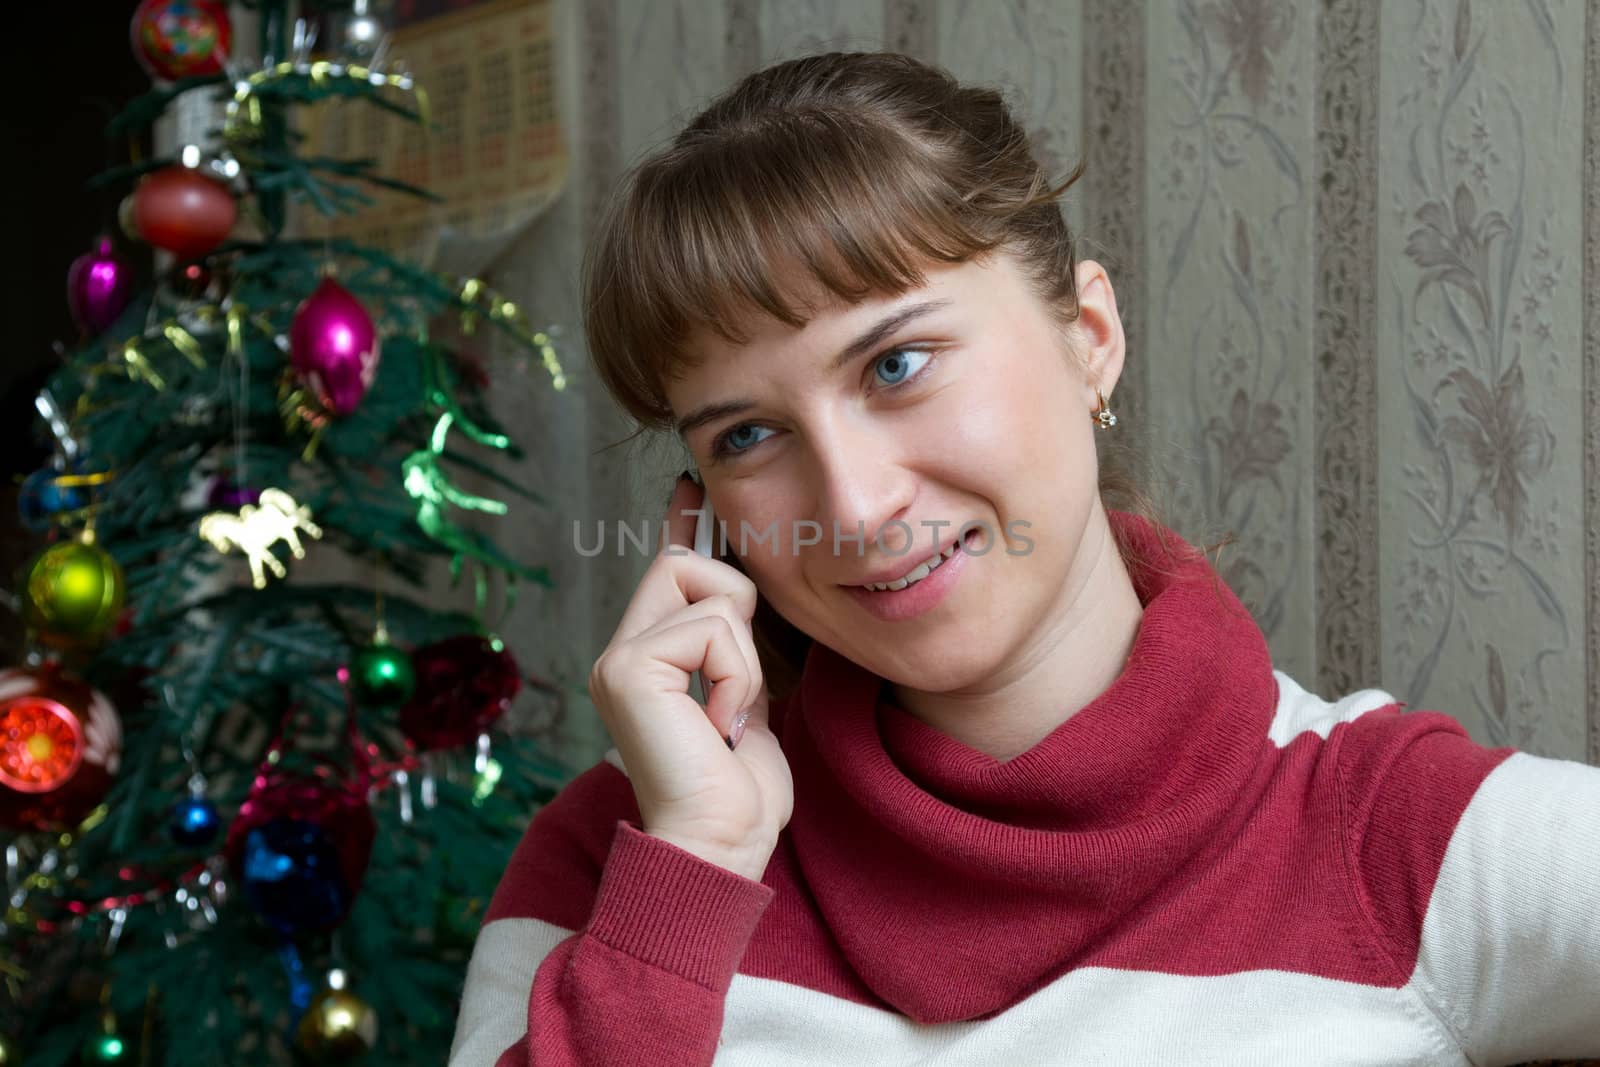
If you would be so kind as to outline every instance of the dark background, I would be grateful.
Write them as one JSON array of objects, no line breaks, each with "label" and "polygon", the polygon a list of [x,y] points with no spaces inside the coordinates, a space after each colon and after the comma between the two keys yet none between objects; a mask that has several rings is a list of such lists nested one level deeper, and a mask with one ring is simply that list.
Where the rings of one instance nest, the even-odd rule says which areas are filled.
[{"label": "dark background", "polygon": [[[51,345],[58,341],[72,348],[78,339],[65,302],[66,272],[73,259],[89,249],[93,236],[105,230],[127,246],[116,226],[116,207],[130,186],[95,192],[84,190],[85,181],[109,165],[128,161],[127,144],[109,145],[103,134],[106,123],[128,101],[150,88],[150,81],[130,52],[128,27],[137,0],[96,0],[92,2],[19,6],[4,36],[3,85],[0,97],[11,225],[8,237],[14,250],[3,291],[6,341],[0,351],[0,456],[4,457],[5,510],[0,516],[7,543],[16,540],[15,481],[47,460],[48,445],[37,436],[32,399],[59,361]],[[150,255],[143,248],[124,249],[148,279]],[[140,149],[148,154],[148,136]]]},{"label": "dark background", "polygon": [[[152,259],[146,248],[129,246],[116,227],[116,207],[131,185],[90,193],[84,182],[110,165],[128,162],[128,144],[108,145],[103,128],[125,103],[149,89],[151,82],[130,52],[128,26],[138,0],[97,0],[87,3],[25,5],[9,10],[0,71],[0,112],[4,125],[0,141],[0,170],[7,187],[5,240],[12,249],[0,292],[4,294],[4,343],[0,345],[0,598],[0,667],[16,663],[23,635],[16,608],[22,568],[45,540],[19,525],[16,490],[21,478],[46,463],[53,449],[33,406],[33,399],[60,361],[52,345],[75,346],[79,340],[66,303],[66,273],[73,259],[87,250],[96,234],[109,231],[138,269],[141,283],[149,280]],[[150,142],[146,134],[139,150],[148,157]]]}]

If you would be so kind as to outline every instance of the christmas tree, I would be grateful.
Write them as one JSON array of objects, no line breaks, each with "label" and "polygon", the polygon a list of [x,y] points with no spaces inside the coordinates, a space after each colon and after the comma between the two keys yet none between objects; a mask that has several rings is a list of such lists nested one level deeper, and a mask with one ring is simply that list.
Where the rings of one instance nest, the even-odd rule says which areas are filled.
[{"label": "christmas tree", "polygon": [[[549,585],[545,570],[503,552],[479,522],[537,497],[497,472],[495,457],[521,454],[487,412],[484,372],[439,338],[499,335],[525,352],[552,389],[565,383],[548,336],[480,279],[438,276],[376,247],[304,235],[303,212],[359,212],[375,187],[429,196],[375,172],[371,161],[321,157],[308,150],[297,117],[328,104],[375,106],[427,126],[425,87],[384,62],[378,23],[361,0],[294,9],[287,0],[256,2],[258,62],[245,62],[222,0],[144,0],[134,17],[132,44],[158,83],[112,122],[112,139],[153,122],[188,93],[217,100],[218,137],[112,170],[98,180],[130,187],[123,227],[162,255],[154,283],[135,286],[127,241],[109,235],[71,266],[67,288],[83,337],[36,400],[59,454],[22,486],[22,518],[45,544],[15,586],[30,640],[0,677],[0,825],[5,837],[8,896],[0,955],[0,1063],[222,1064],[300,1062],[444,1062],[470,948],[484,905],[528,819],[572,774],[532,739],[503,736],[518,690],[556,690],[521,670],[493,628],[518,587]],[[427,583],[444,566],[473,593],[471,609],[440,611]],[[313,26],[338,30],[318,48]]]}]

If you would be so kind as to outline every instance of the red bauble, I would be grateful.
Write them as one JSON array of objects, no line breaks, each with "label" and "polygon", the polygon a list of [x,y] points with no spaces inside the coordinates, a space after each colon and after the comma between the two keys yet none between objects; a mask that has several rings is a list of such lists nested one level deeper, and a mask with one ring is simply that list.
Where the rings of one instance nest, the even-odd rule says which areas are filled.
[{"label": "red bauble", "polygon": [[482,636],[460,635],[414,650],[411,657],[417,680],[412,699],[399,711],[398,724],[407,738],[423,751],[450,748],[470,744],[509,708],[521,685],[520,671],[511,653]]},{"label": "red bauble", "polygon": [[136,188],[134,211],[138,232],[150,244],[172,252],[183,260],[193,259],[214,249],[227,237],[237,219],[237,203],[225,184],[188,167],[174,165],[146,175]]},{"label": "red bauble", "polygon": [[168,275],[168,285],[184,299],[198,301],[211,299],[214,285],[221,289],[225,289],[225,283],[219,284],[221,271],[206,261],[196,261],[178,264]]},{"label": "red bauble", "polygon": [[63,673],[57,665],[49,664],[36,670],[16,669],[0,670],[0,825],[13,830],[58,830],[74,828],[105,795],[120,765],[122,742],[121,721],[109,698],[92,687]]},{"label": "red bauble", "polygon": [[130,26],[130,40],[135,57],[152,77],[169,80],[221,73],[231,48],[231,25],[224,0],[143,0],[136,10]]}]

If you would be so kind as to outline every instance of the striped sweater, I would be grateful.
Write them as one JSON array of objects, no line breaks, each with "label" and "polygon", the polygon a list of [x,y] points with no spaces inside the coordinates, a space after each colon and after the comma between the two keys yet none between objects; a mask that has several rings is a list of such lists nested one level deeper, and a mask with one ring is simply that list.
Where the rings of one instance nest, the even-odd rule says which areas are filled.
[{"label": "striped sweater", "polygon": [[[828,648],[813,647],[798,692],[774,705],[771,722],[794,774],[795,810],[759,883],[644,834],[625,768],[613,749],[534,817],[494,896],[469,966],[450,1063],[456,1067],[860,1064],[1496,1065],[1547,1057],[1600,1056],[1600,768],[1476,745],[1452,717],[1404,707],[1377,689],[1326,702],[1273,669],[1261,631],[1202,560],[1170,574],[1133,570],[1144,614],[1125,669],[1111,687],[1022,755],[1001,763],[936,731],[894,704],[886,684]],[[1149,551],[1148,530],[1114,513]]]}]

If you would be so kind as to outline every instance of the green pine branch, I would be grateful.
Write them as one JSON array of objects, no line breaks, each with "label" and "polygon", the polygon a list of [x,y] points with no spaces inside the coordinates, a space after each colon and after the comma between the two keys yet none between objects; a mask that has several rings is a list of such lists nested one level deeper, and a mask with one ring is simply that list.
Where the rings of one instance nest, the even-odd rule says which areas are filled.
[{"label": "green pine branch", "polygon": [[[423,117],[404,94],[360,80],[290,71],[252,82],[262,121],[228,142],[264,240],[231,240],[202,258],[225,277],[226,304],[200,305],[160,288],[141,294],[107,335],[73,355],[49,384],[92,462],[115,475],[96,495],[95,533],[125,569],[129,623],[75,666],[89,682],[120,695],[124,762],[105,799],[106,819],[73,841],[58,891],[75,900],[103,900],[164,878],[174,877],[221,848],[179,849],[166,834],[167,815],[188,788],[190,747],[226,820],[248,795],[264,746],[288,706],[299,707],[287,763],[334,751],[348,701],[336,675],[376,622],[374,571],[384,574],[383,620],[394,642],[408,649],[481,628],[472,614],[441,610],[427,585],[431,562],[469,563],[474,579],[551,585],[548,568],[505,552],[480,516],[446,509],[454,537],[431,536],[400,477],[403,459],[425,448],[443,409],[459,420],[437,454],[442,477],[470,476],[518,505],[547,502],[501,469],[487,435],[504,433],[438,347],[425,339],[427,325],[443,316],[495,329],[504,340],[535,350],[545,342],[498,296],[350,240],[289,239],[284,232],[290,200],[334,215],[361,210],[383,189],[437,201],[431,192],[379,173],[371,159],[308,155],[291,119],[298,109],[354,97],[415,122]],[[439,804],[402,820],[395,787],[380,788],[373,811],[379,830],[360,895],[337,933],[296,939],[311,978],[338,964],[381,1019],[379,1058],[386,1062],[443,1062],[476,920],[530,817],[574,771],[532,739],[500,736],[493,749],[502,777],[486,795],[474,779],[470,752],[432,755]],[[172,903],[130,908],[116,953],[100,951],[110,921],[103,909],[74,920],[43,890],[27,903],[62,924],[55,932],[13,936],[15,957],[36,974],[9,1022],[31,1064],[65,1065],[98,1023],[98,1005],[67,993],[72,973],[106,977],[122,1034],[136,1039],[152,986],[160,1063],[289,1062],[294,1011],[276,937],[252,911],[234,872],[227,872],[230,894],[214,925]],[[378,375],[355,412],[312,432],[286,422],[281,393],[295,382],[283,342],[297,309],[330,264],[379,326],[384,344]],[[287,489],[324,531],[306,552],[343,550],[357,565],[347,581],[297,581],[295,560],[277,544],[290,578],[252,589],[241,556],[221,555],[197,536],[210,476]],[[235,86],[214,75],[157,87],[131,102],[106,130],[121,139],[155,122],[182,93],[205,92],[225,102]],[[362,734],[388,759],[406,752],[392,709],[357,709]],[[243,0],[260,9],[264,51],[287,54],[284,0]],[[154,158],[113,168],[90,184],[119,188],[174,160]]]}]

